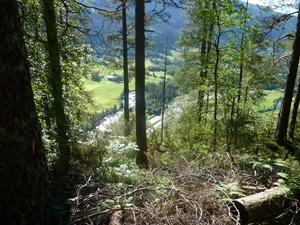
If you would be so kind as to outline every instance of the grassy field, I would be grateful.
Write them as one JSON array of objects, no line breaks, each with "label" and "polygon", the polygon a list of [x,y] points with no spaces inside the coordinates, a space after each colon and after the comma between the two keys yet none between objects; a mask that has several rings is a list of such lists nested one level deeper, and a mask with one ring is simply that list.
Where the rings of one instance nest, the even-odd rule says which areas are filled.
[{"label": "grassy field", "polygon": [[261,101],[258,107],[258,110],[264,110],[271,109],[273,107],[276,100],[283,96],[283,94],[282,90],[267,90],[265,91],[266,95],[264,98],[265,99]]},{"label": "grassy field", "polygon": [[[99,82],[93,81],[88,78],[83,79],[84,85],[85,90],[89,92],[92,98],[93,104],[89,104],[87,107],[87,111],[91,113],[97,113],[102,112],[105,110],[119,105],[119,98],[122,93],[123,89],[123,82],[115,82],[109,81],[104,79]],[[101,76],[104,77],[115,74],[122,76],[124,72],[120,69],[116,70],[116,69],[106,67],[102,65],[92,65],[91,69],[91,73],[96,73]],[[162,79],[163,75],[163,71],[154,72],[155,76],[152,76],[153,72],[146,76],[146,83],[158,83]],[[135,85],[133,77],[130,82],[130,90],[135,90]],[[146,63],[146,68],[153,65],[151,61],[147,60]],[[170,74],[166,77],[170,78]]]},{"label": "grassy field", "polygon": [[[114,107],[119,105],[119,98],[123,90],[123,84],[121,81],[120,83],[104,80],[97,82],[88,79],[84,79],[84,85],[85,89],[89,92],[92,97],[93,104],[87,106],[87,111],[93,113],[98,113],[110,108]],[[274,105],[275,100],[279,99],[283,94],[282,90],[269,90],[265,91],[266,95],[257,107],[257,111],[262,111],[266,110],[271,109]],[[160,81],[163,74],[163,72],[158,72],[157,77],[150,76],[146,76],[146,83],[152,83],[152,82],[156,83]],[[130,90],[134,90],[134,80],[132,79],[130,83]]]},{"label": "grassy field", "polygon": [[[119,105],[119,98],[122,93],[123,89],[123,82],[120,82],[120,83],[104,80],[97,82],[88,79],[84,79],[84,86],[86,91],[88,91],[92,98],[93,104],[88,105],[87,107],[87,111],[91,113],[98,113],[110,108],[114,107]],[[156,77],[147,76],[146,81],[146,83],[150,83],[154,82],[155,83],[159,82],[160,78],[159,77],[155,78]],[[134,90],[135,88],[135,84],[134,80],[131,80],[129,86],[130,90]]]},{"label": "grassy field", "polygon": [[86,79],[84,81],[84,85],[85,89],[89,92],[92,97],[93,104],[87,106],[87,111],[92,113],[101,112],[105,110],[106,109],[114,107],[114,105],[118,106],[119,102],[119,98],[122,92],[123,88],[123,83],[117,83],[105,80],[100,82],[96,82]]}]

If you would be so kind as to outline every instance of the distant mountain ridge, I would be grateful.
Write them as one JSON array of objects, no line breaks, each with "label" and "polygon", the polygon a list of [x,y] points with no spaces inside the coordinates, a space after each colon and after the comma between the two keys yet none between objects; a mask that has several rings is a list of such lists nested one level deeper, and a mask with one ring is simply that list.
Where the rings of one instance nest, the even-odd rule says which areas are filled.
[{"label": "distant mountain ridge", "polygon": [[[158,46],[163,46],[167,37],[171,46],[175,46],[176,41],[179,40],[180,34],[180,30],[182,30],[186,24],[185,21],[186,20],[184,10],[171,8],[167,10],[171,16],[169,23],[165,24],[166,23],[155,24],[152,29],[156,31],[156,35],[155,39]],[[268,38],[273,39],[277,39],[283,35],[292,32],[296,29],[297,18],[293,15],[290,19],[285,22],[283,26],[277,27],[268,34]],[[261,10],[260,6],[253,4],[249,3],[248,9],[249,13],[253,16],[253,22],[257,22],[271,15],[281,16],[279,15],[281,14],[273,11],[266,12]]]},{"label": "distant mountain ridge", "polygon": [[[153,25],[148,28],[154,31],[147,33],[147,38],[155,42],[155,47],[150,50],[153,52],[160,53],[164,51],[165,42],[168,38],[169,48],[176,48],[176,43],[180,37],[180,31],[184,28],[187,23],[186,19],[186,15],[183,9],[173,8],[169,8],[165,10],[170,14],[170,20],[166,23],[160,22]],[[110,31],[115,32],[121,30],[121,24],[115,22],[113,23],[108,20],[105,22],[102,22],[106,20],[93,13],[88,16],[90,16],[91,24],[92,28],[96,30],[103,26],[106,22],[107,27],[103,31],[103,36]],[[284,25],[283,27],[280,27],[273,30],[267,36],[272,39],[276,39],[285,34],[291,32],[295,30],[297,21],[296,17],[291,17]],[[279,15],[281,14],[273,11],[266,12],[261,10],[261,9],[258,5],[250,4],[248,9],[250,13],[253,17],[254,22],[261,20],[271,15]],[[100,47],[100,42],[94,38],[90,38],[90,43],[95,47]],[[148,12],[154,6],[150,4],[146,4]],[[133,14],[133,9],[130,9],[130,14]],[[131,15],[131,21],[134,17]]]}]

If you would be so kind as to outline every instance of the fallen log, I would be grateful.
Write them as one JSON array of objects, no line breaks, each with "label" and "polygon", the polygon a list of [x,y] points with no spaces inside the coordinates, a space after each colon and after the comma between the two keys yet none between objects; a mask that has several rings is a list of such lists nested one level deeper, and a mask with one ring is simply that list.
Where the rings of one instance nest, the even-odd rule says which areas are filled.
[{"label": "fallen log", "polygon": [[251,186],[245,185],[241,187],[243,190],[252,195],[253,194],[265,191],[267,188],[258,186]]},{"label": "fallen log", "polygon": [[268,219],[280,214],[288,206],[290,201],[286,198],[287,190],[282,189],[275,187],[276,188],[269,189],[263,192],[258,193],[248,196],[234,200],[233,200],[229,206],[230,210],[230,214],[235,218],[242,224],[247,224],[255,222],[260,222],[268,220]]}]

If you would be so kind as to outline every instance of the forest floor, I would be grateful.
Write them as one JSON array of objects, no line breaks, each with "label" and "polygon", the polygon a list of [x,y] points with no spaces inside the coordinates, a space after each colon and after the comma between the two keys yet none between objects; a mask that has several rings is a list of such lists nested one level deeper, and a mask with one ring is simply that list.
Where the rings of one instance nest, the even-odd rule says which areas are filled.
[{"label": "forest floor", "polygon": [[[133,224],[140,225],[161,225],[166,224],[173,225],[177,224],[222,225],[239,224],[234,217],[231,216],[228,205],[233,199],[263,191],[272,187],[278,178],[276,167],[271,170],[267,168],[261,167],[254,168],[252,163],[246,158],[232,158],[227,155],[217,155],[206,158],[198,158],[192,161],[188,160],[184,157],[180,157],[168,167],[160,166],[154,167],[148,171],[145,171],[137,177],[136,182],[130,184],[118,183],[102,183],[100,178],[95,175],[95,173],[86,174],[82,180],[81,184],[77,186],[74,198],[72,199],[73,205],[72,224],[80,225],[83,224],[102,224],[117,225],[120,223],[114,223],[110,220],[116,219],[125,225]],[[291,218],[285,219],[285,222],[273,220],[271,224],[299,224],[299,222],[292,222]]]}]

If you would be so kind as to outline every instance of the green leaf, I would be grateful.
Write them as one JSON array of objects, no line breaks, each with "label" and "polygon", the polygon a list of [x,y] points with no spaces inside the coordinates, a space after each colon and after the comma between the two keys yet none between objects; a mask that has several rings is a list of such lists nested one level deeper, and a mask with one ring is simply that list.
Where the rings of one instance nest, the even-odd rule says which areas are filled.
[{"label": "green leaf", "polygon": [[278,172],[277,175],[282,178],[287,179],[288,179],[288,174],[283,172]]}]

